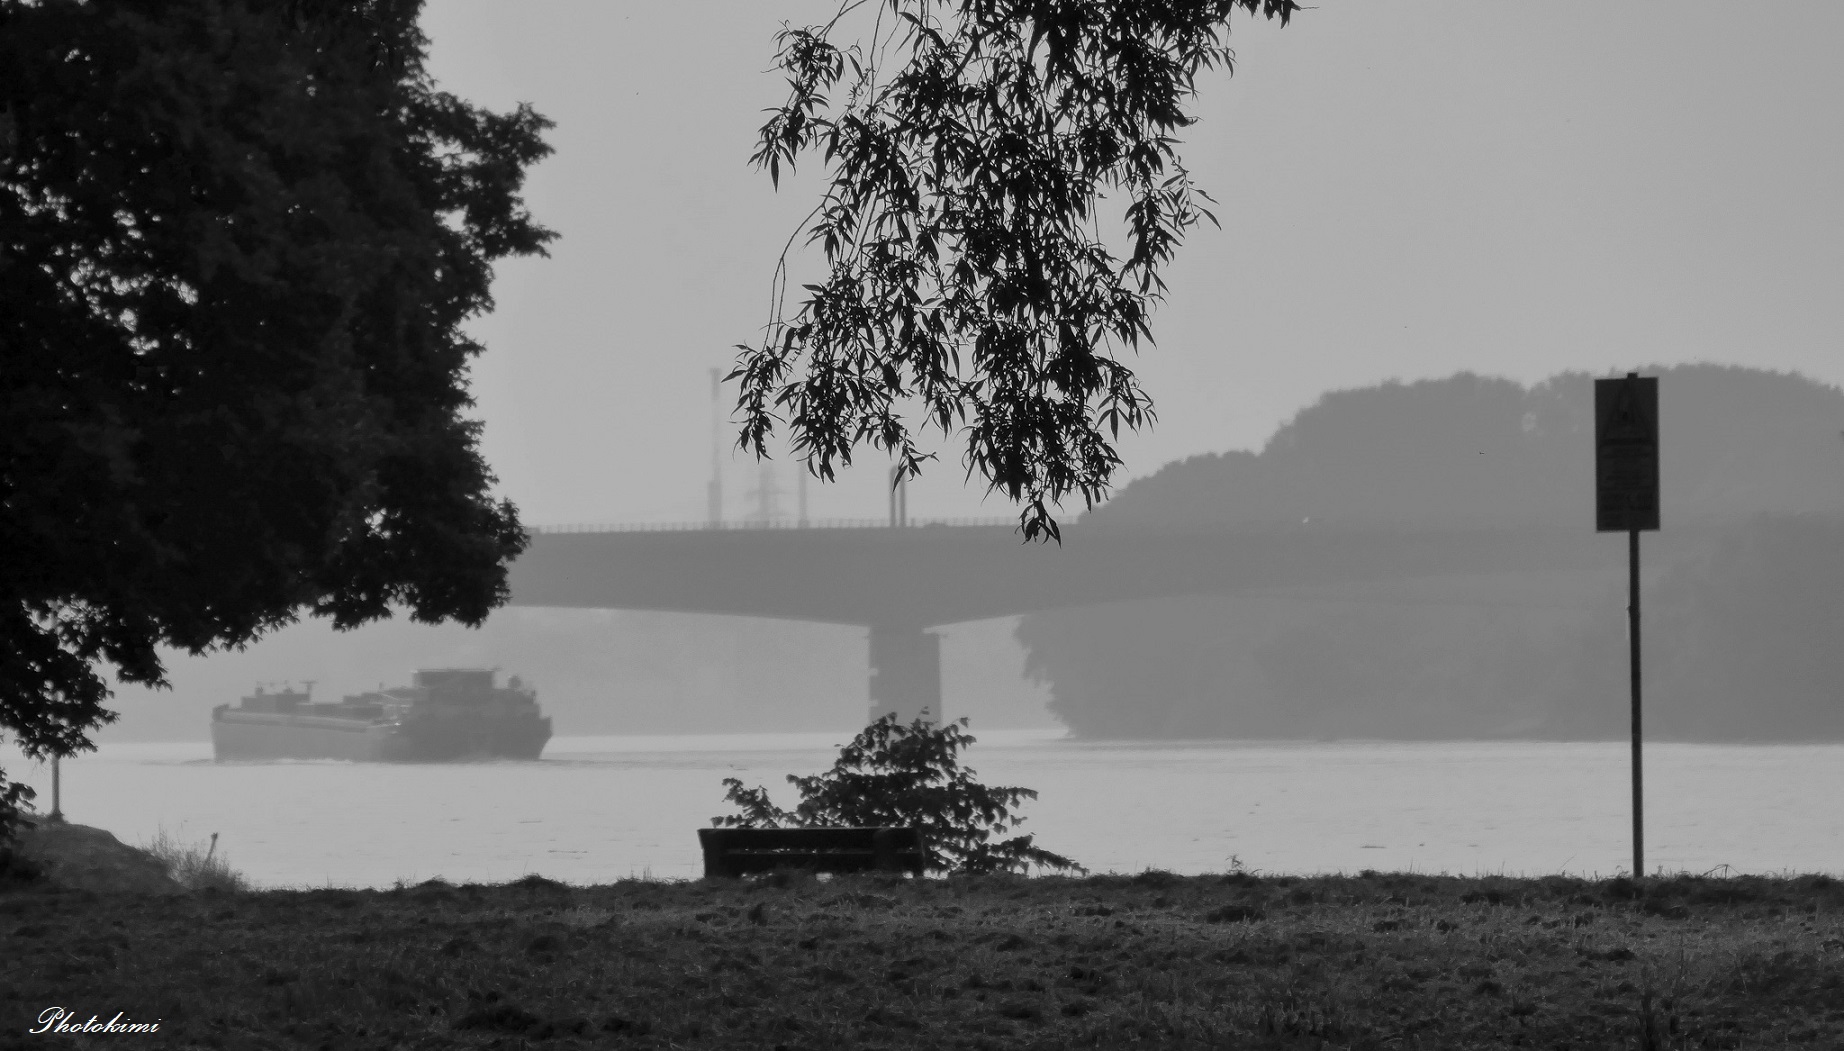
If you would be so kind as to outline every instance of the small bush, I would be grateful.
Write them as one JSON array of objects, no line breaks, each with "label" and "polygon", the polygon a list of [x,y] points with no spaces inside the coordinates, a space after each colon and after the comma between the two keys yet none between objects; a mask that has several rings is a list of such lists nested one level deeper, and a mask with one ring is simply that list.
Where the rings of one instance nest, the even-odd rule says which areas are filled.
[{"label": "small bush", "polygon": [[0,858],[6,857],[16,845],[20,832],[37,824],[24,813],[30,809],[35,792],[31,787],[19,782],[8,781],[4,776],[4,771],[0,769]]},{"label": "small bush", "polygon": [[165,865],[172,879],[189,890],[214,889],[230,893],[250,890],[247,879],[229,867],[226,856],[215,854],[217,834],[213,833],[208,844],[182,844],[163,829],[143,849]]},{"label": "small bush", "polygon": [[1077,862],[1034,845],[1029,833],[989,843],[991,837],[1014,829],[1025,820],[1010,813],[1023,800],[1036,798],[1037,792],[1025,788],[984,786],[971,778],[975,771],[960,766],[956,753],[976,740],[964,731],[968,719],[935,727],[919,720],[906,727],[888,714],[859,733],[841,752],[831,771],[811,777],[787,776],[803,798],[792,813],[773,804],[763,787],[745,788],[739,779],[725,778],[726,801],[736,804],[743,813],[712,818],[714,826],[754,828],[799,827],[920,827],[926,841],[928,871],[965,873],[1026,872],[1032,866],[1054,871],[1086,872]]}]

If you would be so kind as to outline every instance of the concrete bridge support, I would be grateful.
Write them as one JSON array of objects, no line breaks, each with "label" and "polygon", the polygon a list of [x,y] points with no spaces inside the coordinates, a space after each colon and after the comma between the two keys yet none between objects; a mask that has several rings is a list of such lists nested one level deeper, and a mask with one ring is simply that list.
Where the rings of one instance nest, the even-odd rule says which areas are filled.
[{"label": "concrete bridge support", "polygon": [[941,721],[940,635],[915,627],[873,624],[869,630],[869,723],[894,712],[900,723],[907,725],[919,718],[932,725]]}]

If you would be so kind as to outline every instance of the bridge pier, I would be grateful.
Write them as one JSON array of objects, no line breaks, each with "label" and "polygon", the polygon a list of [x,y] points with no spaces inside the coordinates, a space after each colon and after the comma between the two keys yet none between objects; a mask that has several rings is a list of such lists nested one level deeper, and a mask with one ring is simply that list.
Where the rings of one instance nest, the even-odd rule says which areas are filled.
[{"label": "bridge pier", "polygon": [[869,723],[893,712],[904,726],[918,719],[934,725],[941,721],[940,636],[917,627],[873,624],[869,630]]}]

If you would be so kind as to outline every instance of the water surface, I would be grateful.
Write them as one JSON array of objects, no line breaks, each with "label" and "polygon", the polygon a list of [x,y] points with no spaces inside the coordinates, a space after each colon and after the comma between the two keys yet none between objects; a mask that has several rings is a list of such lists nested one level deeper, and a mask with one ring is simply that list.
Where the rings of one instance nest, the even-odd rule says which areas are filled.
[{"label": "water surface", "polygon": [[[784,776],[825,770],[849,733],[555,738],[541,761],[399,765],[332,762],[215,763],[208,743],[112,744],[63,764],[63,808],[71,820],[108,829],[128,843],[144,843],[160,831],[198,842],[214,832],[233,865],[260,886],[389,886],[400,880],[503,881],[534,873],[576,884],[631,877],[694,878],[702,871],[694,830],[724,811],[722,778],[764,785],[784,807],[798,802]],[[1407,869],[1419,872],[1612,875],[1630,868],[1629,778],[1625,743],[1081,742],[1054,731],[978,731],[963,760],[987,784],[1035,788],[1041,796],[1021,809],[1039,843],[1103,873],[1159,868],[1189,874],[1224,871],[1236,864],[1271,874]],[[1727,746],[1656,744],[1646,750],[1648,868],[1674,872],[1844,872],[1844,746]],[[50,809],[49,770],[13,756],[7,771],[40,789],[40,809]]]}]

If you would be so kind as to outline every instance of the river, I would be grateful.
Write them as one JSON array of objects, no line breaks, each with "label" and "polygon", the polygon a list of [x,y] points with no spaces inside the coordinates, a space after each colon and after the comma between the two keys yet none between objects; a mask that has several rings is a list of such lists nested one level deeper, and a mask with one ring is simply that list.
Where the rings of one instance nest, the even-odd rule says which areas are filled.
[{"label": "river", "polygon": [[[62,764],[62,807],[70,820],[107,829],[126,842],[142,845],[160,832],[193,843],[219,833],[218,850],[260,887],[388,887],[399,881],[499,882],[534,873],[578,885],[631,877],[694,878],[701,870],[695,831],[724,810],[722,778],[764,785],[784,807],[797,802],[784,776],[824,770],[848,734],[757,734],[747,736],[556,737],[540,761],[417,765],[322,762],[215,763],[208,743],[113,743]],[[1386,872],[1614,875],[1630,868],[1629,777],[1625,743],[1441,742],[1087,742],[1040,730],[976,732],[979,741],[961,756],[987,785],[1023,786],[1041,793],[1020,809],[1039,844],[1102,872],[1220,873],[1236,865],[1262,873]],[[1844,746],[1648,745],[1647,750],[1647,868],[1672,873],[1844,873]],[[50,770],[12,754],[7,773],[37,787],[41,812],[50,808]]]}]

